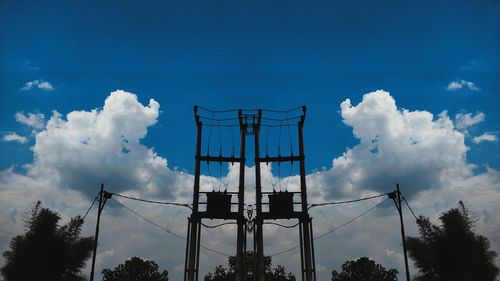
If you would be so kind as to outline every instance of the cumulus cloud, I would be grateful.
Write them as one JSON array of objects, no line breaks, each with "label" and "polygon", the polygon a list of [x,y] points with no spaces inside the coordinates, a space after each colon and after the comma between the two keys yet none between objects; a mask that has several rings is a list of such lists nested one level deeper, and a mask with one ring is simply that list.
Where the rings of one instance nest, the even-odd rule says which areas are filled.
[{"label": "cumulus cloud", "polygon": [[460,113],[455,116],[455,124],[456,128],[460,130],[464,130],[470,127],[480,123],[484,121],[485,119],[485,114],[481,112],[479,112],[474,115],[471,114],[473,113]]},{"label": "cumulus cloud", "polygon": [[44,114],[38,113],[28,113],[28,115],[26,115],[22,112],[16,112],[15,117],[16,121],[27,126],[31,127],[36,130],[40,130],[44,128],[45,126],[45,118]]},{"label": "cumulus cloud", "polygon": [[478,144],[485,141],[492,142],[496,141],[497,139],[496,135],[490,132],[486,132],[479,136],[473,137],[472,140],[474,143]]},{"label": "cumulus cloud", "polygon": [[2,138],[3,141],[10,142],[14,141],[19,143],[24,144],[28,142],[28,140],[26,137],[18,135],[17,133],[13,132],[8,132],[10,133],[6,133]]},{"label": "cumulus cloud", "polygon": [[447,179],[451,176],[463,177],[472,174],[473,166],[466,164],[466,153],[468,149],[464,142],[464,134],[454,129],[453,123],[445,110],[436,117],[432,113],[425,111],[413,111],[398,108],[394,99],[388,92],[381,90],[363,95],[363,100],[357,105],[352,105],[349,99],[341,103],[341,114],[345,124],[352,127],[354,136],[359,139],[360,143],[349,149],[341,156],[334,159],[330,170],[318,173],[313,181],[322,186],[331,186],[327,193],[331,196],[338,194],[348,194],[362,190],[386,191],[393,189],[396,183],[400,183],[407,191],[409,195],[425,189],[442,187],[447,184]]},{"label": "cumulus cloud", "polygon": [[23,91],[29,91],[33,89],[33,88],[37,88],[44,91],[50,91],[54,90],[54,89],[53,85],[49,82],[44,80],[39,79],[37,80],[29,81],[25,83],[23,87],[20,89]]},{"label": "cumulus cloud", "polygon": [[140,140],[146,136],[147,128],[155,124],[159,113],[159,104],[153,99],[149,100],[149,105],[145,106],[138,102],[136,95],[118,89],[106,98],[103,108],[86,111],[73,111],[64,116],[55,110],[44,129],[36,134],[36,142],[32,148],[34,155],[34,162],[26,166],[28,170],[28,174],[33,177],[49,177],[56,186],[78,190],[93,196],[100,183],[105,183],[108,189],[117,191],[134,190],[140,190],[151,195],[163,195],[167,197],[171,195],[172,186],[179,186],[178,180],[184,180],[187,176],[185,174],[168,169],[167,160],[157,155],[155,151],[141,144]]},{"label": "cumulus cloud", "polygon": [[456,79],[458,80],[453,81],[448,84],[446,89],[449,91],[455,91],[459,90],[463,88],[467,88],[472,91],[478,91],[481,89],[477,87],[474,82],[469,81],[461,79]]}]

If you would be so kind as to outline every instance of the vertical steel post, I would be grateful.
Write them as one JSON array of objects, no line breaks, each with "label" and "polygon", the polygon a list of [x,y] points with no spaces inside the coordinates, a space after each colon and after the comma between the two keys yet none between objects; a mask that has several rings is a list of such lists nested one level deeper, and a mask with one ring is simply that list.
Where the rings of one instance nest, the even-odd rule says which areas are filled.
[{"label": "vertical steel post", "polygon": [[199,280],[199,263],[200,255],[201,237],[201,223],[198,223],[197,231],[198,230],[197,236],[198,240],[197,241],[196,258],[196,271],[195,280]]},{"label": "vertical steel post", "polygon": [[[187,280],[188,264],[189,243],[189,240],[190,239],[186,239],[186,244],[185,257],[185,261],[184,276],[183,280]],[[188,238],[190,237],[191,225],[191,219],[192,218],[188,217],[187,235]]]},{"label": "vertical steel post", "polygon": [[257,241],[256,237],[255,224],[255,217],[254,219],[254,223],[252,231],[253,237],[253,249],[255,255],[257,251]]},{"label": "vertical steel post", "polygon": [[243,275],[245,274],[243,271],[243,258],[244,254],[243,250],[244,246],[244,232],[243,224],[245,223],[244,218],[244,188],[245,166],[245,153],[246,125],[243,121],[242,111],[240,109],[238,112],[240,124],[240,169],[239,178],[238,201],[238,208],[237,231],[237,243],[236,266],[236,272],[235,281],[243,281]]},{"label": "vertical steel post", "polygon": [[200,178],[201,172],[201,148],[202,128],[202,124],[197,113],[198,107],[194,106],[194,111],[196,119],[197,131],[196,153],[195,160],[195,175],[194,180],[193,203],[193,211],[190,219],[191,227],[190,226],[191,231],[188,235],[188,252],[186,253],[188,262],[187,270],[188,272],[186,281],[195,281],[198,269],[196,267],[197,262],[197,258],[196,258],[199,253],[199,244],[200,222],[200,218],[198,213],[199,197]]},{"label": "vertical steel post", "polygon": [[303,225],[304,255],[305,269],[305,281],[313,281],[312,254],[311,243],[311,239],[309,225],[309,218],[307,206],[307,193],[306,186],[305,163],[304,145],[303,136],[303,127],[305,116],[306,111],[306,107],[303,106],[303,114],[299,122],[298,127],[299,146],[300,168],[300,176],[301,198],[301,209],[302,215],[299,222]]},{"label": "vertical steel post", "polygon": [[300,250],[301,268],[301,275],[302,279],[300,280],[304,281],[305,279],[304,260],[304,252],[303,233],[303,227],[302,223],[299,223],[299,236]]},{"label": "vertical steel post", "polygon": [[192,214],[191,217],[191,231],[189,239],[188,263],[188,267],[187,269],[188,273],[187,275],[188,281],[195,281],[197,276],[198,269],[196,268],[197,262],[197,256],[199,253],[199,239],[200,227],[199,218],[196,218],[196,215]]},{"label": "vertical steel post", "polygon": [[311,239],[312,258],[312,267],[314,275],[314,280],[317,280],[316,273],[316,269],[314,245],[314,237],[313,233],[312,218],[309,218],[310,231]]},{"label": "vertical steel post", "polygon": [[99,202],[98,209],[96,226],[95,230],[94,243],[93,253],[92,260],[91,268],[90,281],[93,281],[94,279],[95,264],[97,247],[98,243],[99,230],[100,218],[103,206],[104,206],[103,197],[103,192],[104,184],[101,184],[99,195]]},{"label": "vertical steel post", "polygon": [[406,245],[405,232],[403,220],[402,207],[401,194],[399,184],[396,185],[397,192],[396,196],[397,202],[395,202],[397,207],[400,218],[401,230],[402,239],[402,243],[404,255],[406,278],[407,281],[410,281],[410,276],[408,262],[407,252]]},{"label": "vertical steel post", "polygon": [[[199,197],[200,180],[201,170],[201,159],[200,161],[201,153],[202,131],[202,123],[200,120],[199,116],[196,115],[196,119],[197,131],[196,153],[195,160],[195,176],[194,181],[193,204],[193,213],[198,213]],[[195,115],[199,107],[196,106],[194,107]]]},{"label": "vertical steel post", "polygon": [[257,260],[256,273],[258,281],[264,281],[264,252],[263,229],[262,206],[262,188],[261,184],[260,157],[260,122],[262,115],[262,111],[258,110],[258,122],[253,124],[254,137],[255,155],[255,163],[256,188],[256,210],[255,225],[256,229],[257,249],[256,256]]},{"label": "vertical steel post", "polygon": [[[247,227],[246,220],[244,220],[244,230],[243,228],[244,236],[243,253],[246,253],[247,251],[247,233],[248,229]],[[243,277],[243,281],[247,281],[247,274],[249,269],[249,265],[245,263],[243,263],[243,273],[244,271]]]}]

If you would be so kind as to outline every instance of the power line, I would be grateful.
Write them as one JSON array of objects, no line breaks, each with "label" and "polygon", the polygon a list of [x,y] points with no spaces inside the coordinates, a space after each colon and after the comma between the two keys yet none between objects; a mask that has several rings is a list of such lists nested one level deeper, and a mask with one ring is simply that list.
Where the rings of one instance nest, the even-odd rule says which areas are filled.
[{"label": "power line", "polygon": [[[318,240],[339,229],[353,222],[361,217],[366,214],[370,212],[383,203],[389,199],[390,198],[387,198],[365,211],[359,215],[349,220],[343,224],[336,227],[317,237],[313,238],[313,240]],[[301,246],[300,245],[300,244],[285,250],[270,255],[271,257],[275,256],[280,255],[293,250]]]},{"label": "power line", "polygon": [[[226,118],[220,118],[210,117],[199,115],[200,119],[206,120],[212,122],[217,122],[232,121],[239,120],[239,118],[238,117]],[[297,120],[303,117],[301,116],[295,116],[291,117],[279,118],[265,117],[261,117],[261,120],[269,121],[282,122],[292,120]],[[240,124],[234,124],[230,122],[227,123],[229,124],[205,124],[205,126],[218,127],[231,127],[240,126]],[[272,127],[278,127],[297,126],[297,124],[282,125],[270,124],[262,123],[261,126]]]},{"label": "power line", "polygon": [[223,223],[215,225],[209,225],[202,223],[200,224],[203,226],[207,228],[215,228],[226,225],[236,225],[236,223],[234,222],[225,222],[227,223]]},{"label": "power line", "polygon": [[270,255],[270,257],[272,257],[280,255],[293,250],[300,247],[300,244],[297,244],[297,245],[291,248],[275,253]]},{"label": "power line", "polygon": [[[239,110],[244,111],[258,111],[259,109],[237,109],[219,110],[213,110],[200,106],[197,107],[200,109],[202,109],[208,111],[212,113],[221,113],[234,112],[238,112]],[[261,109],[260,110],[264,112],[284,113],[286,113],[291,112],[303,108],[303,106],[299,106],[288,110],[279,110],[265,109]]]},{"label": "power line", "polygon": [[[186,240],[186,238],[178,234],[177,234],[158,224],[143,216],[137,212],[130,208],[126,206],[122,203],[112,198],[109,198],[112,200],[137,216],[148,222],[153,225],[162,230],[180,239],[185,240]],[[207,250],[227,257],[229,254],[224,253],[207,247],[203,245],[200,245],[200,247]]]},{"label": "power line", "polygon": [[264,127],[270,128],[279,127],[296,127],[299,125],[295,124],[287,124],[289,125],[281,124],[265,124],[263,123],[259,126]]},{"label": "power line", "polygon": [[89,212],[97,200],[98,198],[98,196],[96,196],[94,200],[90,206],[87,210],[85,214],[82,218],[83,222],[84,221]]},{"label": "power line", "polygon": [[413,210],[412,209],[404,196],[402,196],[402,198],[409,209],[416,220],[418,221],[419,219],[415,214]]},{"label": "power line", "polygon": [[303,117],[301,116],[291,116],[293,117],[278,118],[262,117],[260,118],[263,120],[274,121],[278,121],[282,122],[292,120],[299,119]]},{"label": "power line", "polygon": [[343,224],[330,230],[323,234],[319,236],[314,238],[314,240],[318,240],[335,231],[353,222],[361,217],[366,214],[370,212],[383,203],[389,199],[390,198],[387,198],[382,201],[378,203],[369,209],[359,215],[355,217]]},{"label": "power line", "polygon": [[109,198],[112,200],[137,216],[143,219],[157,227],[174,236],[181,239],[185,240],[185,238],[180,235],[173,232],[154,222],[143,216],[132,209],[126,206],[120,202],[112,198]]},{"label": "power line", "polygon": [[390,193],[383,193],[385,194],[380,194],[368,197],[361,198],[357,199],[343,201],[327,202],[325,203],[311,204],[308,209],[310,209],[314,207],[330,205],[334,205],[341,204],[351,203],[368,200],[377,198],[385,196],[386,196]]},{"label": "power line", "polygon": [[263,109],[261,110],[267,112],[282,113],[286,113],[294,111],[299,109],[303,109],[305,107],[301,106],[300,106],[287,110],[277,110],[267,109]]},{"label": "power line", "polygon": [[225,127],[227,128],[238,127],[241,125],[239,124],[204,124],[205,127]]},{"label": "power line", "polygon": [[274,225],[286,228],[292,228],[296,227],[299,223],[298,223],[291,225],[285,225],[273,222],[265,222],[262,224],[270,225]]},{"label": "power line", "polygon": [[128,199],[142,202],[158,204],[169,205],[180,206],[192,209],[192,207],[188,204],[184,203],[170,202],[160,201],[150,200],[132,197],[120,194],[110,192],[110,194],[114,195],[115,196],[124,198]]},{"label": "power line", "polygon": [[240,120],[238,119],[240,118],[236,117],[220,118],[210,117],[199,115],[198,116],[202,119],[203,119],[211,121],[223,121]]}]

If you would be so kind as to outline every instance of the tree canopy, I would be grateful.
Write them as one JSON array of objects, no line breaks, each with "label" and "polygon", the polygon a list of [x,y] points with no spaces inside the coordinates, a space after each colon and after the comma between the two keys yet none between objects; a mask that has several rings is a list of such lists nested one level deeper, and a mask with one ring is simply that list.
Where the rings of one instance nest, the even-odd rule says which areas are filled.
[{"label": "tree canopy", "polygon": [[81,227],[83,223],[83,219],[79,216],[72,218],[68,224],[59,226],[59,222],[61,218],[57,213],[45,208],[41,208],[41,203],[39,200],[34,206],[28,219],[26,219],[26,232],[13,238],[10,243],[10,249],[3,253],[6,262],[1,271],[6,281],[37,281],[41,280],[62,281],[69,281],[86,280],[81,274],[81,270],[84,266],[86,261],[90,256],[93,248],[93,237],[80,238]]},{"label": "tree canopy", "polygon": [[488,281],[494,281],[500,270],[495,265],[495,258],[497,254],[490,249],[490,244],[487,238],[474,233],[474,221],[471,217],[469,209],[465,206],[463,202],[459,202],[458,207],[450,210],[444,213],[440,216],[441,226],[437,226],[431,223],[428,218],[421,217],[418,222],[420,237],[407,237],[407,246],[410,257],[414,260],[415,265],[419,272],[415,280],[420,281],[473,281],[477,280]]},{"label": "tree canopy", "polygon": [[133,257],[132,259],[126,260],[124,264],[120,264],[112,270],[110,269],[104,269],[102,272],[103,277],[102,281],[168,281],[168,271],[158,272],[159,267],[157,263],[153,261],[149,260],[144,260],[138,257]]},{"label": "tree canopy", "polygon": [[[272,268],[272,258],[269,256],[264,256],[264,272],[266,281],[294,281],[296,280],[295,276],[291,273],[287,273],[285,268],[279,264],[276,268]],[[231,255],[228,259],[228,264],[229,268],[224,268],[221,264],[215,267],[214,273],[209,272],[205,277],[205,281],[235,281],[236,263],[236,257]],[[256,253],[252,251],[248,251],[244,253],[243,262],[243,267],[246,268],[247,280],[253,280],[255,272],[256,259]]]},{"label": "tree canopy", "polygon": [[342,271],[340,273],[336,271],[332,271],[332,281],[396,281],[398,272],[396,269],[392,269],[386,270],[382,265],[378,264],[366,257],[363,257],[356,260],[350,260],[345,262],[341,267]]}]

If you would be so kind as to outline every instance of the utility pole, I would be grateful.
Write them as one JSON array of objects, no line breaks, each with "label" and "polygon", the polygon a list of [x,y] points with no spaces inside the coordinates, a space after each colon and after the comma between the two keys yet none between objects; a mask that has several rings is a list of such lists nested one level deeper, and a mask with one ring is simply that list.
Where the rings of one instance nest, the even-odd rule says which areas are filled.
[{"label": "utility pole", "polygon": [[405,232],[403,220],[402,207],[402,201],[400,189],[399,184],[397,184],[396,187],[396,191],[389,194],[389,198],[393,199],[394,202],[398,211],[400,218],[401,232],[402,238],[402,242],[404,257],[405,264],[406,278],[407,281],[410,281],[410,276],[408,262],[407,252],[406,245]]},{"label": "utility pole", "polygon": [[111,198],[112,194],[105,191],[104,190],[104,184],[101,184],[99,195],[99,204],[98,209],[96,226],[94,240],[94,244],[91,269],[90,281],[93,281],[94,279],[95,264],[97,248],[98,243],[99,231],[100,219],[102,211],[107,200],[107,199]]}]

